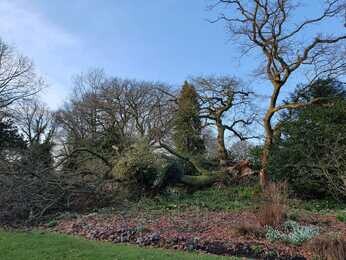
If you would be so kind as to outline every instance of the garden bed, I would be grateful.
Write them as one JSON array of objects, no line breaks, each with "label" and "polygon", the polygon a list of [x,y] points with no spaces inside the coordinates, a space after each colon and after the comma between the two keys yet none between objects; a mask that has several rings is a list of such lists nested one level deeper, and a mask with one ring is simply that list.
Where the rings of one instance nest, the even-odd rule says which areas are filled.
[{"label": "garden bed", "polygon": [[[293,245],[278,241],[271,242],[267,240],[265,235],[266,229],[259,224],[255,213],[251,210],[244,210],[237,212],[217,212],[205,210],[194,210],[176,211],[172,210],[158,213],[138,212],[134,214],[122,214],[118,213],[108,214],[99,214],[95,213],[72,218],[67,218],[59,220],[54,230],[62,233],[82,236],[88,239],[110,241],[114,243],[130,243],[145,246],[152,246],[192,251],[196,250],[221,255],[228,255],[249,257],[261,259],[310,259],[312,255],[304,243],[300,245]],[[298,222],[305,225],[314,225],[319,227],[320,233],[329,232],[337,232],[346,238],[346,224],[337,220],[335,216],[327,215],[310,214],[299,216]]]}]

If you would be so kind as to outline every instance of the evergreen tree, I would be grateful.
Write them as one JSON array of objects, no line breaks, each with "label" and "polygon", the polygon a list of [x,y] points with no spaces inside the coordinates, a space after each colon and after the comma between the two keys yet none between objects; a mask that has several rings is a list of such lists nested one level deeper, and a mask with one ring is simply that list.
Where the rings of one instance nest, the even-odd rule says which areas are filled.
[{"label": "evergreen tree", "polygon": [[342,180],[345,176],[346,136],[346,89],[343,83],[333,80],[328,79],[326,80],[320,80],[310,86],[300,86],[291,97],[291,101],[309,102],[316,98],[322,98],[319,105],[310,106],[290,113],[283,114],[281,118],[282,122],[281,135],[277,137],[276,141],[271,152],[271,158],[269,166],[274,178],[280,180],[285,179],[289,181],[293,189],[301,195],[312,197],[332,196],[345,199],[346,198],[345,187]]},{"label": "evergreen tree", "polygon": [[202,128],[201,123],[199,116],[200,107],[198,101],[198,96],[196,91],[194,87],[186,81],[185,81],[178,99],[178,110],[175,116],[174,136],[173,137],[177,151],[184,154],[194,155],[201,154],[205,151],[205,148],[201,132]]},{"label": "evergreen tree", "polygon": [[18,130],[14,124],[11,120],[1,120],[0,123],[0,150],[4,149],[17,148],[25,148],[26,145],[24,140],[22,136],[18,133]]}]

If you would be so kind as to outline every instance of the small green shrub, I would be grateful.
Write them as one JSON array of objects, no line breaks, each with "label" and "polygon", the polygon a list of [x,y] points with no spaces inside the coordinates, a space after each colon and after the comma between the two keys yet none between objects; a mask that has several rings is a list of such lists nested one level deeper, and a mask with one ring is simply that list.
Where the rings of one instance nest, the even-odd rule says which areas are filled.
[{"label": "small green shrub", "polygon": [[285,235],[286,234],[284,234],[280,231],[273,228],[274,227],[269,226],[267,230],[266,237],[266,239],[273,242],[274,241],[278,241],[283,240],[283,239]]},{"label": "small green shrub", "polygon": [[333,212],[336,211],[343,211],[346,209],[346,205],[345,202],[341,202],[331,199],[325,199],[321,200],[303,200],[305,201],[299,200],[291,200],[290,203],[290,207],[292,208],[308,210],[308,211],[320,213],[320,214]]},{"label": "small green shrub", "polygon": [[54,227],[59,223],[55,220],[52,220],[48,222],[47,225],[48,228],[53,228]]},{"label": "small green shrub", "polygon": [[257,255],[261,254],[263,251],[263,250],[262,246],[258,245],[251,245],[250,247],[254,254],[255,253]]},{"label": "small green shrub", "polygon": [[289,213],[288,214],[287,218],[290,220],[294,221],[298,221],[300,216],[299,212],[298,211],[294,211]]},{"label": "small green shrub", "polygon": [[136,196],[137,195],[142,194],[143,190],[145,192],[151,191],[154,186],[156,180],[159,178],[163,165],[165,165],[165,161],[161,159],[159,155],[155,153],[146,140],[141,141],[136,143],[129,147],[125,153],[119,158],[118,158],[112,171],[112,174],[114,178],[122,182],[121,188],[124,195]]},{"label": "small green shrub", "polygon": [[284,231],[277,230],[272,227],[268,227],[268,229],[266,235],[266,239],[270,240],[271,241],[283,241],[292,244],[297,245],[301,245],[303,242],[311,239],[319,234],[319,228],[315,226],[303,226],[298,223],[294,221],[289,220],[284,223]]},{"label": "small green shrub", "polygon": [[341,221],[342,222],[346,222],[346,212],[341,212],[343,213],[338,213],[336,216],[337,220]]},{"label": "small green shrub", "polygon": [[[141,141],[133,145],[127,150],[122,157],[118,159],[113,170],[113,173],[116,177],[125,179],[130,178],[144,178],[146,177],[150,179],[155,171],[156,157],[149,145],[145,141]],[[138,176],[142,174],[144,176]]]}]

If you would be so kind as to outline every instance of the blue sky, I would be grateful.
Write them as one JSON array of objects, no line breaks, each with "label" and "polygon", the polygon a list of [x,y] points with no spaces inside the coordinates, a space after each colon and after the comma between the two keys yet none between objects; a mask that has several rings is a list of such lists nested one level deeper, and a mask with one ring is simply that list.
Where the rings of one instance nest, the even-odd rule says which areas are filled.
[{"label": "blue sky", "polygon": [[[222,24],[210,24],[205,20],[216,15],[206,10],[209,0],[90,0],[0,0],[0,36],[5,40],[16,47],[21,53],[32,58],[38,71],[46,79],[50,86],[44,93],[44,99],[53,109],[61,105],[72,89],[71,77],[76,74],[92,68],[104,68],[108,75],[146,80],[161,81],[176,85],[180,85],[188,76],[204,74],[229,74],[238,76],[249,82],[253,79],[249,77],[255,57],[245,57],[239,60],[239,47],[229,42]],[[309,9],[312,14],[318,9]]]}]

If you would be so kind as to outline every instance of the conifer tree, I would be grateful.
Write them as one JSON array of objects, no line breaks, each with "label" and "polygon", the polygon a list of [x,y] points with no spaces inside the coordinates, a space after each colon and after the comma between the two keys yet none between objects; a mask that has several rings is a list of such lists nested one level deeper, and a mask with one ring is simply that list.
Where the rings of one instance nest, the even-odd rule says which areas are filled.
[{"label": "conifer tree", "polygon": [[204,152],[205,148],[201,132],[202,128],[201,122],[199,117],[199,113],[200,107],[198,101],[198,96],[196,91],[194,87],[186,81],[185,81],[179,96],[178,101],[178,109],[175,116],[174,135],[173,137],[177,151],[183,154],[192,155],[202,154]]}]

